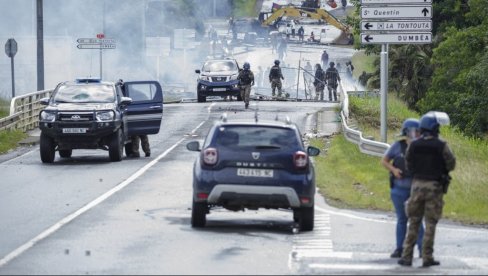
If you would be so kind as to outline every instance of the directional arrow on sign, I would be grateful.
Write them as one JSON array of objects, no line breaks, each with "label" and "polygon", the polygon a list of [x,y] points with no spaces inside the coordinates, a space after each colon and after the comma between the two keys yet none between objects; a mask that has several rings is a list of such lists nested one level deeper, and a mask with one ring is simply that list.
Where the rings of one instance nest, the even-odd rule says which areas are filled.
[{"label": "directional arrow on sign", "polygon": [[429,12],[430,11],[426,8],[425,7],[422,11],[422,14],[423,12],[424,16],[428,16],[427,15]]},{"label": "directional arrow on sign", "polygon": [[372,26],[373,28],[373,25],[368,22],[364,25],[365,29],[369,30]]},{"label": "directional arrow on sign", "polygon": [[373,40],[373,38],[369,35],[367,35],[363,38],[368,42],[369,42]]}]

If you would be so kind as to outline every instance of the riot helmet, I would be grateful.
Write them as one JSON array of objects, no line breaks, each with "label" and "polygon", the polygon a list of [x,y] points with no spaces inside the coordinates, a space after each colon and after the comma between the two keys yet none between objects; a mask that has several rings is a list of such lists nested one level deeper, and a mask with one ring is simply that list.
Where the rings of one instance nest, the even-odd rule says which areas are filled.
[{"label": "riot helmet", "polygon": [[402,136],[406,136],[412,138],[412,139],[416,137],[417,131],[419,130],[420,126],[419,119],[409,118],[403,122],[402,127],[401,134]]},{"label": "riot helmet", "polygon": [[279,60],[275,60],[274,63],[275,65],[279,65],[280,63],[280,61]]},{"label": "riot helmet", "polygon": [[243,66],[244,71],[245,70],[249,70],[250,69],[250,65],[249,62],[245,62]]},{"label": "riot helmet", "polygon": [[431,111],[422,116],[420,120],[420,129],[422,134],[427,133],[429,133],[435,136],[439,135],[439,131],[440,125],[449,125],[450,121],[449,117],[445,112]]},{"label": "riot helmet", "polygon": [[334,62],[330,62],[329,64],[331,68],[334,68],[335,64]]}]

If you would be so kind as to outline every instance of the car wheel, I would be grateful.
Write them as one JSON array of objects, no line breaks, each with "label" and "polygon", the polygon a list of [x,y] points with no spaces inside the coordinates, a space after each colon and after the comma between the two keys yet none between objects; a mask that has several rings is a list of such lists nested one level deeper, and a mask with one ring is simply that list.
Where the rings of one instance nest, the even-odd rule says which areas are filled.
[{"label": "car wheel", "polygon": [[41,161],[44,163],[53,163],[53,162],[55,158],[55,147],[54,140],[50,137],[46,135],[41,133],[40,140],[40,153]]},{"label": "car wheel", "polygon": [[130,143],[125,144],[125,153],[127,157],[131,156],[133,152],[132,151],[132,142],[128,142]]},{"label": "car wheel", "polygon": [[191,226],[197,228],[204,227],[206,223],[206,216],[208,209],[208,205],[204,202],[197,202],[193,201],[192,209]]},{"label": "car wheel", "polygon": [[298,222],[300,226],[300,230],[303,231],[312,231],[314,227],[314,208],[313,206],[311,207],[303,207],[297,210],[298,214]]},{"label": "car wheel", "polygon": [[123,130],[119,129],[112,136],[109,145],[109,156],[111,161],[113,162],[117,162],[122,160],[123,150],[123,136],[122,131]]},{"label": "car wheel", "polygon": [[200,95],[200,92],[197,92],[197,98],[198,102],[206,102],[206,96],[204,96]]},{"label": "car wheel", "polygon": [[60,157],[65,158],[70,158],[72,155],[72,149],[67,149],[69,150],[59,150],[59,153]]}]

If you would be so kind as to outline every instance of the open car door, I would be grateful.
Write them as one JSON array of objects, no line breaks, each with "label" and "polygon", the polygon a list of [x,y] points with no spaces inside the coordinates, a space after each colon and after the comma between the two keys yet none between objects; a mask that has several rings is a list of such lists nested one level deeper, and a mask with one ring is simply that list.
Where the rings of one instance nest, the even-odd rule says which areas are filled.
[{"label": "open car door", "polygon": [[163,97],[161,85],[156,81],[136,81],[132,82],[124,82],[124,88],[125,96],[132,98],[132,103],[127,107],[128,135],[145,135],[156,134],[159,132],[162,118],[163,108]]}]

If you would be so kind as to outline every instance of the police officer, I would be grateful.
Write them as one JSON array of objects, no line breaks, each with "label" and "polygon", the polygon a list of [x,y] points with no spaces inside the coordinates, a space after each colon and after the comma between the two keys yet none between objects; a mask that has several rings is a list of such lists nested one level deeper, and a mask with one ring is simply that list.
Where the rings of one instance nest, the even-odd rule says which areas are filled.
[{"label": "police officer", "polygon": [[318,100],[319,96],[321,101],[324,99],[324,90],[326,82],[325,78],[325,74],[323,70],[320,65],[320,64],[317,63],[315,67],[316,67],[314,82],[313,83],[315,87],[316,94],[314,100]]},{"label": "police officer", "polygon": [[337,101],[337,91],[338,83],[341,79],[338,71],[335,67],[335,63],[334,62],[330,62],[330,66],[326,71],[326,76],[327,86],[329,93],[329,100],[332,101],[332,94],[334,97],[334,101]]},{"label": "police officer", "polygon": [[[385,154],[381,162],[384,167],[390,172],[390,193],[392,202],[397,216],[396,231],[396,248],[390,256],[392,258],[400,258],[403,250],[403,244],[406,236],[408,219],[405,212],[405,203],[410,196],[410,193],[412,181],[412,174],[406,169],[405,162],[405,156],[408,145],[420,135],[419,126],[419,120],[410,118],[405,120],[402,125],[401,139],[392,144],[392,145]],[[419,255],[421,255],[422,239],[424,230],[421,223],[417,241],[417,245],[419,250]]]},{"label": "police officer", "polygon": [[412,266],[412,261],[413,247],[417,238],[420,225],[423,217],[425,221],[425,230],[422,248],[423,267],[428,267],[441,264],[433,258],[433,248],[436,225],[441,217],[443,205],[443,194],[447,191],[447,187],[450,178],[448,173],[454,169],[455,165],[455,158],[453,154],[445,141],[439,139],[439,127],[445,118],[448,124],[447,114],[438,112],[429,112],[421,117],[420,122],[421,137],[411,143],[407,150],[405,158],[407,168],[413,175],[411,194],[406,207],[409,225],[406,239],[403,245],[402,257],[397,263],[403,266]]},{"label": "police officer", "polygon": [[139,148],[139,143],[141,143],[141,145],[146,157],[150,157],[151,152],[150,149],[149,140],[147,135],[132,135],[131,138],[132,148],[132,152],[131,156],[134,157],[140,157]]},{"label": "police officer", "polygon": [[241,88],[241,98],[244,100],[245,104],[245,108],[247,109],[249,105],[249,99],[251,90],[251,86],[254,85],[254,75],[252,71],[250,69],[250,64],[246,61],[243,66],[243,70],[240,71],[237,79],[239,80],[239,84]]},{"label": "police officer", "polygon": [[278,88],[278,96],[281,97],[282,95],[282,84],[281,80],[285,80],[284,79],[280,66],[279,68],[280,61],[279,60],[275,60],[274,62],[274,66],[272,66],[269,75],[269,79],[271,84],[272,92],[272,96],[275,96],[275,89]]}]

